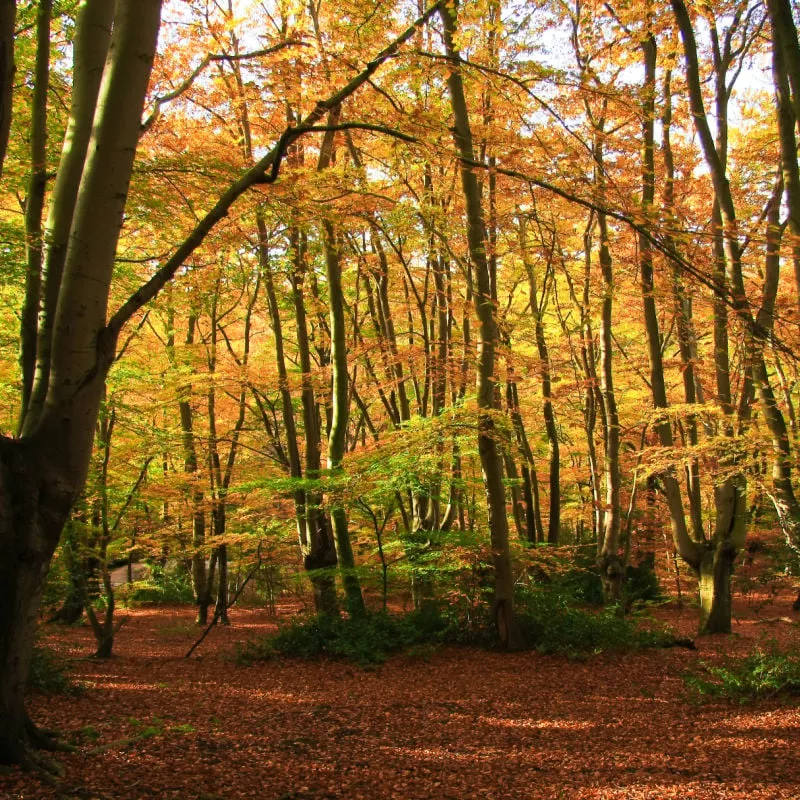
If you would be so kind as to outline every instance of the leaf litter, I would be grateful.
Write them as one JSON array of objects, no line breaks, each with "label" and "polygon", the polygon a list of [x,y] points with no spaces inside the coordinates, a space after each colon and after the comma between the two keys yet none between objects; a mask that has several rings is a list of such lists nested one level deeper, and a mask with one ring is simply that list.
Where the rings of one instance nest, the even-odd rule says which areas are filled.
[{"label": "leaf litter", "polygon": [[[403,654],[370,671],[337,661],[274,660],[249,666],[236,666],[232,656],[236,643],[275,630],[276,619],[257,609],[235,609],[230,627],[216,628],[191,660],[182,657],[197,635],[190,607],[133,609],[115,642],[116,657],[106,661],[89,659],[93,641],[89,629],[46,627],[42,640],[70,660],[74,675],[86,688],[77,696],[30,696],[29,711],[41,726],[59,731],[77,750],[57,756],[62,773],[56,786],[15,768],[0,774],[0,798],[83,798],[87,800],[233,800],[238,797],[265,800],[459,800],[598,799],[722,798],[760,800],[800,797],[800,702],[775,698],[744,707],[720,701],[697,705],[688,699],[683,677],[688,670],[751,650],[765,638],[797,651],[799,629],[788,592],[765,605],[737,600],[733,635],[698,638],[698,651],[676,648],[597,656],[580,662],[531,652],[510,654],[467,648],[444,647],[420,658]],[[697,623],[696,610],[670,607],[656,613],[679,633],[690,635]],[[286,605],[278,611],[287,619],[297,610]]]}]

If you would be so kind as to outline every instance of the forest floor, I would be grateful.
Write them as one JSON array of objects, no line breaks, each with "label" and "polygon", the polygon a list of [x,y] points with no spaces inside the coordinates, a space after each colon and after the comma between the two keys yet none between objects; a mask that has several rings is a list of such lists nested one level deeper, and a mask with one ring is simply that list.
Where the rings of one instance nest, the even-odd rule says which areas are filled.
[{"label": "forest floor", "polygon": [[[231,627],[214,629],[192,658],[183,657],[198,635],[189,607],[132,609],[116,639],[116,657],[106,661],[88,659],[94,645],[88,628],[44,628],[43,641],[67,657],[84,691],[76,696],[32,696],[28,707],[37,723],[60,731],[78,751],[57,756],[63,773],[56,788],[15,769],[0,773],[0,798],[82,798],[86,800],[141,800],[148,797],[182,800],[303,800],[346,799],[525,800],[529,798],[744,798],[752,800],[800,797],[800,700],[769,700],[750,705],[690,702],[684,680],[686,672],[772,640],[796,651],[800,645],[800,615],[792,611],[789,591],[772,598],[736,598],[734,635],[697,639],[698,651],[676,648],[599,655],[582,662],[531,653],[512,654],[448,647],[416,655],[399,655],[371,671],[340,662],[280,660],[244,667],[232,661],[235,644],[275,629],[276,620],[260,610],[234,608]],[[697,626],[697,609],[659,608],[657,616],[689,636]],[[285,606],[279,613],[284,619],[295,611]]]}]

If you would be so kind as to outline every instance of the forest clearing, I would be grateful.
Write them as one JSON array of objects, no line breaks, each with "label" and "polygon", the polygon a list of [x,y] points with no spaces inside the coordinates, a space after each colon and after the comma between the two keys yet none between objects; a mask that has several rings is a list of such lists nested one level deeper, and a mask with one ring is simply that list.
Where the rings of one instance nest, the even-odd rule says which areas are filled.
[{"label": "forest clearing", "polygon": [[[57,789],[29,772],[0,773],[0,796],[14,800],[61,797],[88,800],[232,800],[246,797],[261,800],[413,800],[638,799],[683,798],[743,800],[775,800],[800,797],[800,700],[781,698],[748,703],[693,698],[684,679],[686,673],[748,652],[765,641],[796,651],[800,638],[792,597],[785,589],[778,594],[736,597],[733,635],[697,638],[697,651],[676,647],[569,660],[562,655],[512,654],[459,646],[398,655],[370,670],[343,661],[278,659],[243,667],[234,664],[234,644],[275,629],[276,619],[260,609],[232,609],[230,627],[217,626],[189,660],[183,657],[198,634],[190,607],[132,609],[118,636],[117,656],[109,660],[90,659],[94,640],[88,627],[47,626],[43,640],[67,658],[84,691],[76,697],[33,695],[30,708],[44,727],[57,728],[78,751],[55,754],[61,766]],[[680,609],[673,603],[654,612],[685,636],[697,628],[697,607]],[[278,606],[278,620],[285,622],[297,606]]]},{"label": "forest clearing", "polygon": [[[229,798],[798,797],[797,725],[800,552],[800,4],[780,0],[0,0],[0,768],[11,796]],[[66,661],[80,690],[70,695],[59,664]]]}]

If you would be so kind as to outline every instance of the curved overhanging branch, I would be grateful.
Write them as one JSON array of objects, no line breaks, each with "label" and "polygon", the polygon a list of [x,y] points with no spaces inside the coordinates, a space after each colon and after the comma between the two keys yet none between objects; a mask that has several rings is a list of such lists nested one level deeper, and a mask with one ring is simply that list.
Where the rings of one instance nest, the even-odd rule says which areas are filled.
[{"label": "curved overhanging branch", "polygon": [[[237,199],[255,185],[275,182],[281,161],[289,145],[304,133],[316,130],[328,130],[330,126],[316,126],[331,110],[337,108],[371,78],[381,65],[396,54],[400,47],[438,12],[443,0],[432,6],[386,47],[340,90],[324,100],[318,102],[314,109],[304,118],[299,126],[288,128],[271,150],[227,189],[168,260],[112,315],[100,337],[108,353],[108,344],[115,344],[122,328],[146,303],[155,298],[212,230],[227,214]],[[410,142],[413,138],[381,126],[369,126],[365,123],[342,123],[342,130],[346,127],[379,130]],[[102,358],[99,368],[105,366]]]},{"label": "curved overhanging branch", "polygon": [[769,341],[771,345],[792,359],[799,360],[791,347],[753,318],[736,300],[726,288],[694,266],[671,245],[663,241],[645,224],[639,222],[630,214],[599,204],[595,201],[572,193],[550,182],[529,175],[518,170],[505,168],[495,165],[491,167],[479,161],[467,161],[468,166],[496,173],[522,181],[552,193],[570,202],[590,210],[596,211],[625,224],[648,241],[651,245],[672,262],[684,273],[689,275],[716,295],[733,311],[756,340],[763,342]]},{"label": "curved overhanging branch", "polygon": [[291,46],[308,46],[307,42],[295,38],[279,42],[272,46],[242,54],[208,53],[184,81],[171,91],[157,97],[153,101],[153,108],[147,117],[142,123],[141,130],[142,134],[149,130],[160,116],[162,106],[176,99],[189,90],[208,65],[213,62],[225,61],[229,62],[238,61],[269,55]]}]

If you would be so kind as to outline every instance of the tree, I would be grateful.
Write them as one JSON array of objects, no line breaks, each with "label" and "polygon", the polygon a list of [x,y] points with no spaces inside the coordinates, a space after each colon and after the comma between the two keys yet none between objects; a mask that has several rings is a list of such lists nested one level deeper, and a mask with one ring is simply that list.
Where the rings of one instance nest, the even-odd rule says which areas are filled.
[{"label": "tree", "polygon": [[[163,288],[235,201],[255,183],[274,181],[287,144],[360,87],[436,10],[430,10],[386,47],[342,89],[318,104],[297,129],[290,131],[262,159],[226,190],[172,256],[110,318],[107,312],[115,258],[141,125],[146,91],[155,53],[161,10],[161,0],[119,0],[112,21],[108,2],[88,0],[80,8],[76,31],[74,86],[69,126],[45,234],[49,246],[40,291],[27,294],[26,305],[41,305],[36,341],[23,341],[23,347],[36,350],[36,368],[29,402],[22,410],[19,436],[0,438],[0,544],[11,557],[2,562],[0,578],[6,588],[0,605],[0,762],[24,762],[29,759],[28,746],[49,743],[25,716],[23,694],[29,668],[42,581],[70,510],[85,481],[106,376],[115,358],[117,339],[124,324]],[[102,32],[109,33],[105,58]]]},{"label": "tree", "polygon": [[479,322],[478,335],[477,399],[480,410],[478,444],[486,492],[494,578],[493,616],[498,635],[504,647],[515,650],[522,646],[522,637],[514,611],[514,584],[509,549],[508,528],[502,472],[503,468],[493,415],[495,408],[495,351],[499,340],[495,306],[492,296],[489,267],[486,252],[486,232],[478,182],[472,168],[475,159],[468,112],[459,63],[461,58],[454,44],[456,28],[456,8],[442,8],[440,14],[443,24],[449,71],[447,82],[454,116],[454,137],[460,165],[459,169],[466,206],[468,250],[475,283],[474,303]]},{"label": "tree", "polygon": [[[160,20],[161,0],[119,0],[112,27],[107,19],[97,27],[96,15],[107,16],[107,3],[89,0],[80,8],[76,45],[75,92],[70,116],[72,133],[62,157],[63,178],[53,191],[51,223],[46,230],[52,237],[41,291],[26,296],[27,307],[42,305],[39,341],[22,343],[36,352],[36,372],[29,403],[23,408],[20,436],[0,439],[0,544],[9,557],[3,560],[0,575],[5,589],[0,607],[0,762],[27,762],[27,744],[42,744],[43,738],[25,716],[23,702],[43,577],[71,508],[85,481],[105,378],[114,356],[114,343],[105,332],[108,295],[150,71],[153,63]],[[109,30],[108,55],[101,85],[95,92],[98,59],[79,61],[86,37],[103,39],[103,32]],[[56,222],[67,216],[70,220],[68,241],[55,238]],[[62,272],[57,268],[53,254],[66,245]],[[91,139],[76,132],[92,130]],[[81,179],[68,182],[68,172]]]}]

